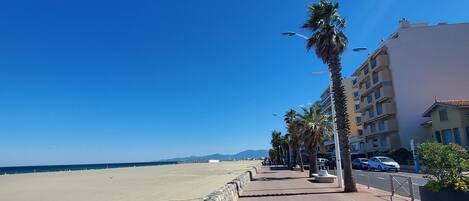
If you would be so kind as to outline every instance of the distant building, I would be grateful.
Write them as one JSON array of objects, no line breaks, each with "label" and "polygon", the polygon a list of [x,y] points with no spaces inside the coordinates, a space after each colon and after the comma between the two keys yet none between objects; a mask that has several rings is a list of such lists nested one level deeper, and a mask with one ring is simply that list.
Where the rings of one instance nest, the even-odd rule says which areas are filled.
[{"label": "distant building", "polygon": [[357,112],[361,114],[361,121],[357,121],[357,125],[363,125],[363,132],[365,144],[365,151],[370,154],[383,153],[402,147],[409,149],[411,138],[418,143],[432,139],[424,127],[419,126],[424,120],[420,113],[433,103],[434,98],[443,98],[460,99],[469,96],[469,64],[468,60],[469,52],[469,23],[455,24],[441,23],[432,27],[425,23],[413,24],[406,20],[401,20],[398,30],[386,40],[382,41],[380,45],[352,75],[356,78],[353,82],[355,100],[360,102],[355,107]]},{"label": "distant building", "polygon": [[[362,154],[363,150],[364,144],[360,144],[360,139],[363,133],[361,126],[356,122],[361,120],[360,114],[355,112],[355,101],[353,97],[353,88],[352,79],[348,78],[344,78],[342,81],[345,91],[346,100],[347,112],[349,116],[350,130],[350,138],[349,136],[351,151],[352,154]],[[322,107],[323,111],[330,115],[330,119],[332,120],[332,97],[330,91],[330,87],[328,86],[321,95],[321,101],[317,101]],[[334,149],[334,143],[333,139],[329,139],[324,142],[322,148],[323,146],[322,152],[331,153],[333,153]]]},{"label": "distant building", "polygon": [[445,144],[455,143],[465,147],[469,149],[469,99],[465,99],[461,100],[437,100],[424,112],[423,117],[428,117],[432,118],[421,125],[427,128],[430,128],[431,132],[428,134],[432,137],[433,141]]}]

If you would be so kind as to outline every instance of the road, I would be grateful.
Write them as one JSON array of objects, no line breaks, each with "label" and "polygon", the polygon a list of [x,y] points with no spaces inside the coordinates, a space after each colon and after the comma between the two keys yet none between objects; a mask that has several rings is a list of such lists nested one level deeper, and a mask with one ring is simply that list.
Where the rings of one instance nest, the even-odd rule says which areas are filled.
[{"label": "road", "polygon": [[[411,173],[403,172],[381,172],[362,170],[353,170],[353,174],[356,179],[357,183],[364,185],[368,185],[370,182],[370,186],[379,189],[391,192],[390,175],[396,175],[406,177],[411,177],[414,193],[416,199],[420,199],[419,193],[418,186],[422,186],[426,184],[427,180],[423,176],[422,174]],[[396,193],[400,195],[410,197],[408,193],[404,190],[401,188],[404,188],[409,191],[408,183],[404,183],[403,187],[396,190]],[[407,178],[395,177],[401,184]],[[394,181],[394,187],[397,188],[399,184]],[[335,170],[331,170],[330,173],[335,174]]]}]

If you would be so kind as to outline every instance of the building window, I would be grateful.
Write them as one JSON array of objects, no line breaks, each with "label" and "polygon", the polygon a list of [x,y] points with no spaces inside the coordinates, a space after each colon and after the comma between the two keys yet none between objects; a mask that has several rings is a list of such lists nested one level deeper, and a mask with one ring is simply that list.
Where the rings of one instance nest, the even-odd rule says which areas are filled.
[{"label": "building window", "polygon": [[371,86],[371,82],[369,80],[365,82],[366,88],[367,89],[369,89]]},{"label": "building window", "polygon": [[368,111],[369,117],[369,118],[373,118],[375,115],[373,110],[372,109]]},{"label": "building window", "polygon": [[369,68],[367,65],[364,69],[364,73],[366,76],[369,72]]},{"label": "building window", "polygon": [[361,117],[356,117],[356,121],[357,123],[361,123]]},{"label": "building window", "polygon": [[374,69],[377,65],[376,59],[374,58],[372,59],[371,60],[371,68]]},{"label": "building window", "polygon": [[360,109],[360,105],[359,104],[355,104],[355,110],[359,110]]},{"label": "building window", "polygon": [[378,124],[378,130],[380,131],[384,131],[385,129],[385,122],[383,121],[379,121]]},{"label": "building window", "polygon": [[439,115],[440,121],[446,121],[448,120],[448,116],[447,111],[446,109],[441,109],[443,110],[439,110]]},{"label": "building window", "polygon": [[377,115],[379,115],[383,114],[383,104],[381,103],[377,103],[376,106],[376,111]]},{"label": "building window", "polygon": [[379,82],[379,78],[378,73],[373,73],[372,76],[373,84],[375,84]]},{"label": "building window", "polygon": [[363,135],[363,130],[362,129],[358,129],[358,133],[359,135]]},{"label": "building window", "polygon": [[381,97],[380,88],[374,92],[375,99],[377,99]]},{"label": "building window", "polygon": [[451,144],[453,142],[451,129],[444,129],[446,130],[442,130],[443,144]]},{"label": "building window", "polygon": [[376,127],[375,123],[371,123],[370,125],[370,129],[371,133],[375,133],[376,131]]},{"label": "building window", "polygon": [[461,143],[461,139],[460,135],[459,130],[458,128],[453,128],[454,142],[457,144],[462,145]]},{"label": "building window", "polygon": [[387,137],[382,137],[380,140],[380,145],[383,147],[387,146]]},{"label": "building window", "polygon": [[369,95],[367,97],[367,102],[368,104],[372,102],[372,97],[373,96]]},{"label": "building window", "polygon": [[358,97],[359,93],[357,90],[355,93],[354,91],[354,97]]},{"label": "building window", "polygon": [[353,85],[355,85],[357,82],[357,80],[355,79],[352,80]]},{"label": "building window", "polygon": [[435,134],[435,138],[438,143],[441,143],[441,138],[440,131],[436,131]]}]

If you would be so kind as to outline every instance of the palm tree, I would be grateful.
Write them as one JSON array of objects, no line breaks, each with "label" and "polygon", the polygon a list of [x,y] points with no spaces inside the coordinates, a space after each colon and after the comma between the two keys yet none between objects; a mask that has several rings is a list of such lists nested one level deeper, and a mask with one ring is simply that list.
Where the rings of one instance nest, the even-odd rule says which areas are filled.
[{"label": "palm tree", "polygon": [[339,4],[325,0],[321,0],[320,2],[308,5],[309,17],[302,27],[312,32],[311,36],[307,41],[307,45],[306,46],[308,50],[314,49],[317,56],[326,64],[327,64],[331,75],[333,97],[335,101],[336,122],[340,145],[343,156],[344,168],[344,176],[345,192],[356,192],[357,190],[355,182],[352,176],[351,160],[348,137],[350,130],[347,111],[346,110],[346,98],[344,94],[344,88],[342,84],[341,68],[341,55],[344,51],[347,45],[347,38],[344,33],[345,23],[345,19],[341,18],[338,12]]},{"label": "palm tree", "polygon": [[283,136],[282,135],[281,142],[281,146],[283,151],[284,161],[289,168],[291,168],[290,159],[290,133],[289,135],[288,133]]},{"label": "palm tree", "polygon": [[305,144],[309,151],[310,161],[310,168],[309,175],[311,178],[313,174],[318,172],[317,163],[317,156],[318,148],[320,144],[323,140],[326,135],[332,130],[332,125],[329,119],[327,114],[321,111],[321,107],[316,104],[309,107],[310,108],[302,106],[303,114],[298,115],[300,121],[302,126],[301,130],[304,136]]},{"label": "palm tree", "polygon": [[299,124],[296,111],[292,109],[290,109],[284,116],[284,121],[286,122],[287,126],[287,130],[290,135],[290,143],[291,147],[296,153],[295,155],[299,158],[300,166],[300,171],[304,173],[304,166],[303,162],[300,148],[303,141],[302,138],[301,133],[299,130]]},{"label": "palm tree", "polygon": [[280,164],[282,161],[283,156],[282,151],[282,137],[281,132],[274,130],[271,134],[272,137],[271,142],[272,147],[275,152],[276,154],[277,152],[276,160],[277,164]]}]

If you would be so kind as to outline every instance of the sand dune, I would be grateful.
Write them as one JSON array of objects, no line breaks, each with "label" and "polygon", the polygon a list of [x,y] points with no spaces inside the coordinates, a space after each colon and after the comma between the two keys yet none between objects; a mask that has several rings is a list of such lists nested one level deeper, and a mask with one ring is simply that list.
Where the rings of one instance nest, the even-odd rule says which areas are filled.
[{"label": "sand dune", "polygon": [[126,168],[62,172],[38,173],[10,175],[0,175],[0,200],[3,201],[144,201],[167,200],[195,200],[204,196],[210,193],[258,163],[258,161],[244,161],[240,162],[234,162],[187,164]]}]

